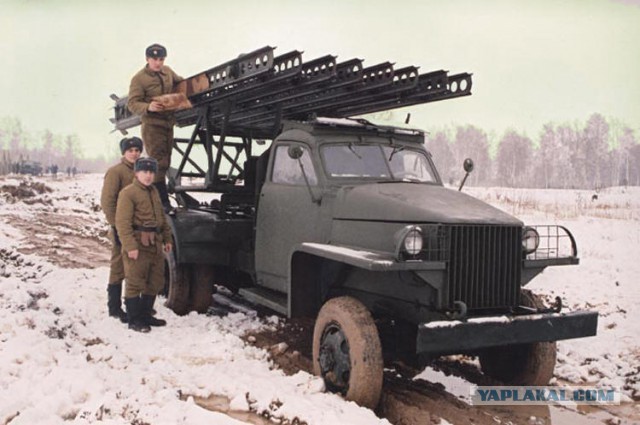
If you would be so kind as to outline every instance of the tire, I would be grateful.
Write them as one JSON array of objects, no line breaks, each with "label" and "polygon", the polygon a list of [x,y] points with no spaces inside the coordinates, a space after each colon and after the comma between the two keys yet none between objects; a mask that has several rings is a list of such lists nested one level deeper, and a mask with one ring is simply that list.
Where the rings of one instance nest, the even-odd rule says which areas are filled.
[{"label": "tire", "polygon": [[361,302],[351,297],[346,296],[330,299],[321,309],[315,323],[313,339],[313,357],[314,373],[324,379],[326,388],[329,392],[340,393],[346,399],[373,410],[378,404],[382,390],[383,376],[383,360],[380,340],[377,328],[369,311]]},{"label": "tire", "polygon": [[214,270],[213,266],[197,264],[193,266],[193,274],[191,282],[191,288],[190,292],[191,300],[191,309],[196,311],[199,313],[206,313],[211,304],[214,291],[213,281],[214,277]]},{"label": "tire", "polygon": [[166,306],[179,315],[184,315],[190,312],[189,302],[190,290],[190,269],[186,266],[177,264],[173,251],[165,254],[165,287],[168,287]]},{"label": "tire", "polygon": [[[479,357],[481,368],[484,374],[509,385],[546,386],[552,377],[556,361],[556,341],[552,342],[542,342],[495,347],[489,348],[480,353]],[[527,307],[544,308],[544,304],[540,298],[528,290],[523,290],[521,294],[521,303]]]}]

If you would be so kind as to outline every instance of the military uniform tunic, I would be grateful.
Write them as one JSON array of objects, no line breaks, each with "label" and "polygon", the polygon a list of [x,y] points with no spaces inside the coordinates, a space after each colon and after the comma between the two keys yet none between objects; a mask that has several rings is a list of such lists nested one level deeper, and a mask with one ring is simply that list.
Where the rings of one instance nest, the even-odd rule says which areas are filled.
[{"label": "military uniform tunic", "polygon": [[154,182],[164,182],[166,173],[170,165],[170,160],[173,143],[173,128],[175,121],[173,112],[153,112],[148,109],[153,97],[173,93],[175,85],[184,79],[167,66],[163,66],[159,72],[152,71],[146,66],[132,78],[130,85],[127,108],[134,114],[141,116],[142,127],[141,134],[147,155],[158,160],[158,169]]},{"label": "military uniform tunic", "polygon": [[[131,298],[141,295],[158,295],[164,284],[164,260],[163,245],[172,241],[170,229],[164,215],[161,201],[157,189],[152,185],[146,187],[135,178],[134,182],[121,191],[117,201],[116,226],[122,245],[122,254],[125,276],[125,298]],[[145,247],[142,241],[142,229],[155,228],[155,242]],[[138,258],[134,260],[129,258],[127,253],[135,250],[139,251]]]},{"label": "military uniform tunic", "polygon": [[109,284],[116,284],[121,282],[124,278],[124,269],[121,255],[122,249],[120,242],[115,231],[115,226],[116,206],[119,193],[125,187],[133,182],[134,177],[133,164],[128,162],[123,157],[120,163],[108,169],[105,175],[101,195],[101,206],[107,221],[112,227],[111,235],[112,243],[110,266]]}]

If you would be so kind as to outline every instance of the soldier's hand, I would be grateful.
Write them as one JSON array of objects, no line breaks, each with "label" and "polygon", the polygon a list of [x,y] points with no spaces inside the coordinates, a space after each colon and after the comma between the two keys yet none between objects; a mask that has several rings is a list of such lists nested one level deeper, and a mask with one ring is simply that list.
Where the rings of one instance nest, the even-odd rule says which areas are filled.
[{"label": "soldier's hand", "polygon": [[164,246],[164,250],[167,254],[168,253],[172,251],[172,243],[166,243]]},{"label": "soldier's hand", "polygon": [[127,254],[129,258],[133,260],[137,260],[139,254],[139,250],[135,249],[137,250],[128,251]]},{"label": "soldier's hand", "polygon": [[151,101],[151,102],[149,105],[148,110],[152,112],[158,112],[164,110],[164,107],[160,102],[156,101]]}]

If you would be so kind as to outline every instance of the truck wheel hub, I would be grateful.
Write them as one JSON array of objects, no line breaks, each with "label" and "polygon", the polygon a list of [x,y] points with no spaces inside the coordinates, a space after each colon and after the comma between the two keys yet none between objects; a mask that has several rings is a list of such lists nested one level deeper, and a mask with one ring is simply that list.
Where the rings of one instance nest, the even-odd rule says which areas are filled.
[{"label": "truck wheel hub", "polygon": [[351,368],[348,342],[341,328],[336,324],[331,324],[325,328],[321,341],[319,353],[319,361],[321,372],[328,390],[341,393],[346,394],[349,386],[350,370]]}]

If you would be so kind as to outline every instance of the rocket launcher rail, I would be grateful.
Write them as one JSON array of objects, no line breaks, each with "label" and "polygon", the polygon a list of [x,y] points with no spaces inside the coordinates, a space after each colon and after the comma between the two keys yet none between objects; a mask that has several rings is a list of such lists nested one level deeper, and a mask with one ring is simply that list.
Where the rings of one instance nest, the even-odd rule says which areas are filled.
[{"label": "rocket launcher rail", "polygon": [[[339,62],[331,54],[304,63],[301,51],[293,51],[274,57],[275,48],[267,46],[190,77],[178,84],[177,91],[186,95],[194,107],[175,112],[176,124],[182,128],[206,119],[210,131],[217,135],[259,138],[273,138],[279,132],[282,119],[304,120],[313,115],[337,118],[343,118],[470,95],[472,84],[471,73],[449,75],[447,71],[439,70],[421,74],[415,65],[395,70],[392,63],[386,62],[365,68],[360,58]],[[131,114],[126,107],[127,97],[110,96],[115,101],[114,117],[110,119],[115,129],[123,132],[140,124],[140,117]]]}]

